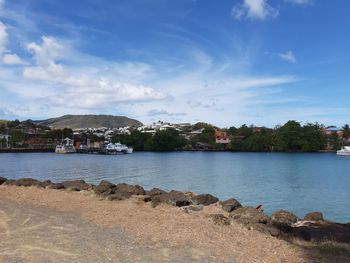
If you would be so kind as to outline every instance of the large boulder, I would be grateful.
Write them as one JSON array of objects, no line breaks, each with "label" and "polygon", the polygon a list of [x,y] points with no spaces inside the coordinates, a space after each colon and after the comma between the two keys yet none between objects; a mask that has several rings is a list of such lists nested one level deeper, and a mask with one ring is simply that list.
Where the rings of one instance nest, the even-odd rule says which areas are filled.
[{"label": "large boulder", "polygon": [[22,186],[26,187],[33,186],[40,186],[41,182],[35,179],[29,178],[20,178],[22,179],[14,180],[9,181],[11,180],[6,181],[6,185],[7,184],[18,186]]},{"label": "large boulder", "polygon": [[45,187],[49,189],[54,189],[58,190],[63,189],[65,188],[63,184],[61,183],[53,183],[47,186]]},{"label": "large boulder", "polygon": [[237,209],[238,208],[242,207],[242,204],[241,206],[240,202],[233,198],[231,198],[225,201],[221,202],[220,202],[224,211],[229,212],[231,212]]},{"label": "large boulder", "polygon": [[168,193],[167,192],[161,189],[157,188],[154,188],[148,191],[146,191],[146,195],[150,196],[151,198],[158,195],[164,194]]},{"label": "large boulder", "polygon": [[115,193],[116,185],[104,180],[102,180],[99,184],[99,185],[94,188],[94,192],[99,195],[103,196],[107,196]]},{"label": "large boulder", "polygon": [[5,185],[15,185],[16,180],[12,179],[9,179],[4,182],[2,183]]},{"label": "large boulder", "polygon": [[193,197],[192,196],[192,200],[193,204],[199,205],[203,205],[205,206],[213,204],[219,201],[220,200],[216,197],[210,194],[200,194],[202,195],[197,195]]},{"label": "large boulder", "polygon": [[50,180],[46,180],[42,182],[41,182],[39,186],[45,188],[53,184]]},{"label": "large boulder", "polygon": [[263,213],[263,212],[252,207],[240,207],[235,210],[230,214],[230,218],[235,221],[244,225],[264,224],[266,224],[265,225],[270,223],[270,217]]},{"label": "large boulder", "polygon": [[240,207],[231,212],[229,218],[234,222],[241,224],[250,230],[255,230],[276,237],[280,235],[281,234],[279,230],[271,224],[271,220],[270,217],[263,213],[263,212],[252,207]]},{"label": "large boulder", "polygon": [[159,204],[160,203],[165,203],[176,206],[180,207],[185,206],[191,205],[192,203],[190,199],[183,193],[178,191],[174,191],[174,190],[168,193],[155,196],[152,199],[152,204],[155,205]]},{"label": "large boulder", "polygon": [[131,185],[124,183],[116,185],[115,192],[115,193],[120,192],[129,193],[133,195],[145,195],[146,193],[143,187],[142,187],[138,185]]},{"label": "large boulder", "polygon": [[280,229],[281,231],[286,232],[290,232],[292,229],[292,225],[298,221],[298,217],[292,213],[284,210],[278,210],[272,214],[271,220],[273,225]]},{"label": "large boulder", "polygon": [[83,180],[71,180],[69,181],[64,181],[62,182],[63,186],[67,189],[71,189],[76,191],[89,190],[93,188],[93,186],[89,184],[88,184]]},{"label": "large boulder", "polygon": [[0,178],[0,185],[7,181],[7,178],[1,177]]},{"label": "large boulder", "polygon": [[315,241],[319,242],[326,241],[331,241],[343,243],[350,243],[350,226],[347,224],[340,224],[331,222],[319,221],[309,222],[311,221],[300,221],[293,225],[292,232],[294,236],[301,238],[307,241]]},{"label": "large boulder", "polygon": [[304,216],[304,220],[307,221],[322,221],[324,220],[323,215],[321,212],[312,212],[310,213],[309,213]]}]

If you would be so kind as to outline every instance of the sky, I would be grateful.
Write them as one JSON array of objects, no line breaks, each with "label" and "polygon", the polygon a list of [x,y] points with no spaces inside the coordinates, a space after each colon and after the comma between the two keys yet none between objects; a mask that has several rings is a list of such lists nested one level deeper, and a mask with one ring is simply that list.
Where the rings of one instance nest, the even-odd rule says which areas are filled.
[{"label": "sky", "polygon": [[160,120],[172,122],[208,122],[221,127],[237,126],[244,124],[271,126],[293,120],[322,123],[326,125],[341,125],[350,122],[350,6],[350,1],[344,0],[133,0],[0,0],[0,119],[42,119],[69,114],[100,114],[123,115],[148,123]]}]

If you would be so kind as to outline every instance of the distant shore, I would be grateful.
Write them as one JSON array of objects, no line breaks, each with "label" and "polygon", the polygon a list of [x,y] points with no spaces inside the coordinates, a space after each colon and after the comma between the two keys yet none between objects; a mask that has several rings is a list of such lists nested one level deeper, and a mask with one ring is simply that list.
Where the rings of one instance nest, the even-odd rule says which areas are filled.
[{"label": "distant shore", "polygon": [[[333,150],[323,150],[315,152],[311,152],[291,151],[242,151],[222,150],[176,150],[172,151],[163,151],[164,152],[221,152],[242,153],[334,153],[337,151]],[[0,154],[3,153],[50,153],[55,152],[55,149],[51,148],[45,149],[25,148],[10,148],[6,149],[0,149]],[[136,151],[134,152],[153,152],[162,153],[162,151]],[[79,153],[82,154],[84,153]]]},{"label": "distant shore", "polygon": [[[183,193],[176,191],[166,192],[160,189],[145,190],[140,186],[121,184],[116,185],[105,181],[96,186],[88,184],[81,180],[58,183],[47,181],[40,182],[32,179],[6,180],[2,177],[0,185],[0,234],[5,238],[0,249],[0,261],[13,262],[20,260],[22,255],[30,262],[44,262],[47,258],[83,260],[88,256],[94,258],[99,254],[102,261],[117,257],[129,250],[128,258],[143,258],[147,261],[162,262],[166,259],[175,262],[312,262],[346,262],[350,260],[348,252],[350,240],[343,240],[342,244],[335,242],[335,238],[349,238],[349,226],[324,221],[318,213],[309,214],[309,220],[297,219],[288,211],[278,211],[271,217],[254,208],[241,206],[237,200],[233,199],[220,202],[216,197],[208,194]],[[116,242],[121,244],[105,251],[97,246],[100,234],[108,247]],[[331,241],[319,240],[321,229],[329,231],[333,227]],[[44,232],[49,233],[43,237],[46,247],[49,246],[53,249],[42,248],[35,237]],[[85,241],[79,246],[80,242],[65,246],[67,240],[81,239]],[[124,232],[111,236],[106,234],[116,227]],[[16,230],[29,229],[16,239]],[[65,223],[67,215],[79,216],[73,220]],[[306,232],[314,238],[308,241],[302,240]],[[17,254],[8,254],[3,251],[17,250]],[[11,217],[17,210],[21,212],[15,217]],[[77,229],[66,232],[67,227]],[[142,252],[145,246],[150,253]],[[103,226],[99,231],[94,225]],[[342,252],[334,255],[333,250]],[[93,225],[86,225],[82,222],[89,222]],[[306,222],[314,225],[307,227]],[[52,222],[53,217],[58,219]],[[70,233],[76,236],[69,237]]]}]

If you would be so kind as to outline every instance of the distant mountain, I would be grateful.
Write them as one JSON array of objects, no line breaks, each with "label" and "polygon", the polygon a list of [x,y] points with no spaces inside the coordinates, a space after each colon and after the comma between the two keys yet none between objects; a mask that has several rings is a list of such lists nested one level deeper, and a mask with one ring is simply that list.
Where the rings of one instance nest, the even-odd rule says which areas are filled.
[{"label": "distant mountain", "polygon": [[98,127],[117,128],[129,126],[137,127],[142,126],[142,123],[134,119],[129,118],[124,116],[100,115],[65,115],[57,118],[53,118],[45,120],[33,121],[35,123],[41,125],[48,126],[56,128],[69,128],[73,129],[84,128],[96,128]]}]

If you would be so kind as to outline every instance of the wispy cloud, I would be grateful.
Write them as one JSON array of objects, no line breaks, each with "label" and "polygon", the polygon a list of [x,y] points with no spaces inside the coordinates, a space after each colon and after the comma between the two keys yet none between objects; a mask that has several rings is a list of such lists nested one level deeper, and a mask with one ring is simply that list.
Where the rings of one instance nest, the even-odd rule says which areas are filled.
[{"label": "wispy cloud", "polygon": [[310,4],[312,0],[285,0],[285,2],[288,2],[299,5],[303,5]]},{"label": "wispy cloud", "polygon": [[3,56],[2,61],[4,64],[11,65],[18,65],[25,64],[23,60],[16,54],[15,54],[8,53]]},{"label": "wispy cloud", "polygon": [[279,56],[282,60],[292,63],[296,63],[297,61],[293,52],[292,51],[288,51],[284,53],[280,53]]},{"label": "wispy cloud", "polygon": [[275,8],[270,5],[267,1],[268,0],[243,0],[243,3],[240,3],[236,5],[232,8],[231,13],[234,18],[238,20],[248,19],[255,20],[264,20],[268,18],[273,18],[277,17],[279,13],[278,9]]},{"label": "wispy cloud", "polygon": [[187,114],[188,113],[178,112],[169,112],[165,110],[161,109],[163,110],[154,109],[147,112],[148,116],[168,116],[166,117],[186,116]]},{"label": "wispy cloud", "polygon": [[[292,107],[288,108],[290,115],[283,114],[272,109],[276,103],[281,107],[288,103],[300,108],[300,115],[292,118],[302,117],[302,108],[309,108],[300,102],[298,93],[303,84],[296,72],[284,73],[282,68],[270,70],[271,61],[264,61],[264,69],[256,62],[261,62],[266,51],[266,43],[264,34],[239,34],[239,28],[233,33],[218,27],[212,33],[205,23],[201,29],[172,21],[177,26],[159,26],[158,22],[151,25],[145,25],[145,31],[140,36],[137,31],[130,33],[98,23],[84,24],[65,17],[55,16],[42,22],[43,14],[32,13],[30,9],[26,10],[17,3],[9,1],[4,7],[12,10],[0,11],[0,17],[7,23],[0,23],[0,45],[2,52],[0,59],[0,103],[3,115],[25,118],[44,118],[70,113],[84,114],[95,113],[122,114],[136,118],[146,123],[155,118],[193,122],[197,120],[207,121],[219,126],[237,123],[252,122],[263,124],[274,123],[293,115]],[[233,8],[232,14],[236,19],[265,20],[276,17],[279,11],[275,0],[237,0],[238,5]],[[291,50],[274,56],[295,63],[297,59]],[[139,22],[134,20],[135,15],[130,12],[130,18],[123,18],[125,23],[131,20],[130,28]],[[274,41],[273,49],[282,48]],[[59,27],[61,21],[65,22],[63,28]],[[143,17],[141,21],[148,20]],[[49,30],[45,25],[50,25]]]},{"label": "wispy cloud", "polygon": [[3,24],[0,20],[0,54],[1,56],[4,51],[5,51],[8,39],[8,33],[7,33],[5,24]]}]

